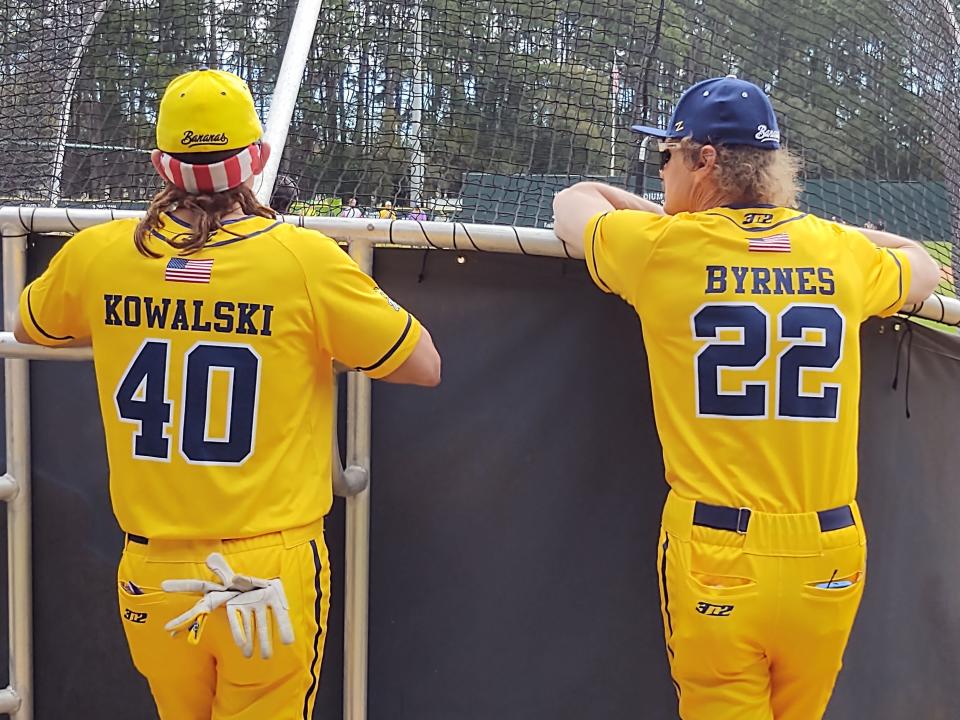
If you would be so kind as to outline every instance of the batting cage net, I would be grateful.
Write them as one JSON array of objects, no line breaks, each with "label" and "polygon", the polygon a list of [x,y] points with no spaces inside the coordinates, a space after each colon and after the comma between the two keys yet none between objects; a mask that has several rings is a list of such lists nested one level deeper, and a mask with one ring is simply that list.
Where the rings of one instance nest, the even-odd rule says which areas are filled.
[{"label": "batting cage net", "polygon": [[[945,267],[944,291],[952,293],[960,238],[960,47],[954,0],[830,0],[601,0],[330,0],[321,11],[281,166],[284,181],[298,193],[291,213],[339,216],[354,197],[360,214],[550,227],[554,191],[580,178],[598,178],[659,199],[656,154],[641,147],[630,124],[663,124],[682,88],[705,77],[734,73],[762,85],[773,97],[787,146],[805,161],[803,207],[854,225],[871,224],[923,240]],[[3,203],[99,207],[142,207],[159,183],[148,162],[157,105],[165,84],[178,72],[204,65],[232,70],[245,77],[266,116],[296,4],[277,0],[0,0],[0,147],[4,149],[0,191]]]}]

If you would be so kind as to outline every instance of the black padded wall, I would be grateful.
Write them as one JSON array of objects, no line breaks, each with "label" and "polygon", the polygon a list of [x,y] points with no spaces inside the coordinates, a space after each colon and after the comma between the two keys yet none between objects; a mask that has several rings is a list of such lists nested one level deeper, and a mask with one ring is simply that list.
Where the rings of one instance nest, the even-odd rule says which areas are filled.
[{"label": "black padded wall", "polygon": [[[436,391],[375,384],[373,426],[369,717],[373,720],[657,720],[677,717],[660,622],[655,561],[656,530],[665,489],[639,324],[629,308],[592,287],[580,262],[471,252],[460,265],[456,252],[377,250],[376,277],[385,290],[424,320],[444,358],[444,382]],[[960,343],[956,337],[919,327],[888,319],[865,324],[860,497],[871,541],[868,588],[828,718],[886,720],[960,717],[956,685],[960,639],[960,581],[950,554],[960,544],[957,423],[956,387],[960,386]],[[131,667],[116,610],[115,571],[122,536],[111,514],[92,366],[84,364],[32,362],[37,720],[155,717],[145,684]],[[334,597],[316,718],[339,718],[342,705],[343,501],[337,501],[327,529],[334,566]],[[61,241],[39,237],[30,257],[32,273],[42,268]],[[899,347],[902,358],[898,390],[891,387]],[[905,395],[907,354],[910,361],[909,399]]]}]

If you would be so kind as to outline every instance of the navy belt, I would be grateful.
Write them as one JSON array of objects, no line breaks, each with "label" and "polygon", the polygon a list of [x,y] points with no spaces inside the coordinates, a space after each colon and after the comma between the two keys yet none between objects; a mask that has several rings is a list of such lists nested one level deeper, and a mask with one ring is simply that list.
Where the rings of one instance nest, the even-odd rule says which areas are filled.
[{"label": "navy belt", "polygon": [[127,541],[143,545],[149,545],[150,541],[149,538],[135,534],[131,534],[127,533],[126,535]]},{"label": "navy belt", "polygon": [[[749,508],[738,508],[712,505],[696,501],[694,512],[693,525],[746,534],[752,512]],[[816,512],[822,533],[841,529],[855,525],[852,509],[849,505]]]}]

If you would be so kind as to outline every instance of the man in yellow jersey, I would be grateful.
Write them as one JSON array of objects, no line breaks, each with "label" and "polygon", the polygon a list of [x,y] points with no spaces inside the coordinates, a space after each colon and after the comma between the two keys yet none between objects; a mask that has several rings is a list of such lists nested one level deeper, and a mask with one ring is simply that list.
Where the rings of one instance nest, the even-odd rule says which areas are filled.
[{"label": "man in yellow jersey", "polygon": [[439,383],[440,361],[427,332],[412,315],[388,298],[329,237],[277,221],[272,210],[258,204],[250,186],[269,155],[249,89],[238,76],[211,69],[184,74],[170,83],[160,105],[153,163],[166,182],[142,220],[118,220],[77,232],[22,295],[17,339],[52,346],[92,342],[110,469],[111,495],[116,516],[127,537],[118,575],[120,613],[136,668],[147,678],[163,720],[302,720],[311,716],[318,684],[329,599],[330,570],[323,535],[323,518],[331,506],[332,358],[382,380],[429,386]]},{"label": "man in yellow jersey", "polygon": [[919,245],[888,233],[856,230],[795,210],[797,163],[780,146],[777,120],[767,96],[751,83],[727,76],[695,84],[680,98],[667,130],[637,126],[634,130],[661,139],[664,207],[604,184],[581,183],[559,193],[554,202],[557,236],[583,253],[595,284],[631,304],[642,320],[658,428],[670,491],[663,514],[658,566],[668,656],[683,720],[815,720],[825,712],[864,586],[865,535],[856,503],[858,418],[860,382],[859,325],[871,315],[887,315],[932,293],[939,275],[933,261]]}]

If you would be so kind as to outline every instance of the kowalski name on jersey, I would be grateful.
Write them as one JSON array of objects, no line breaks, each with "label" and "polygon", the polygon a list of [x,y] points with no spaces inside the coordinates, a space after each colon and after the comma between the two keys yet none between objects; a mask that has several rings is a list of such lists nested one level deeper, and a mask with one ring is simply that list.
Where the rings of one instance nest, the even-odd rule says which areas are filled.
[{"label": "kowalski name on jersey", "polygon": [[760,267],[709,265],[706,268],[706,281],[705,294],[719,294],[729,292],[737,294],[766,295],[832,295],[836,292],[832,267]]},{"label": "kowalski name on jersey", "polygon": [[105,294],[105,326],[142,327],[179,331],[209,332],[271,336],[271,322],[274,306],[266,304],[226,301],[206,302],[202,300],[191,300],[129,295]]}]

